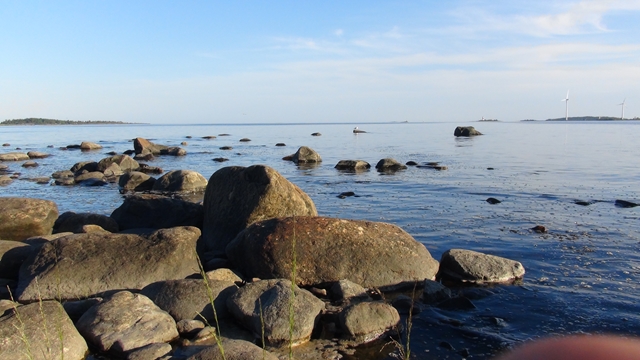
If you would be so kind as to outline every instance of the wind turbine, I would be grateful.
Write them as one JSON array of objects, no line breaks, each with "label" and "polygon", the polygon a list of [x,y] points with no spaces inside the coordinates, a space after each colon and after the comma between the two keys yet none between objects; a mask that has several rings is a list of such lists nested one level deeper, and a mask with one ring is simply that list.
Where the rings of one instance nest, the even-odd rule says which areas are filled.
[{"label": "wind turbine", "polygon": [[622,103],[621,103],[617,105],[622,106],[622,109],[621,120],[625,119],[624,118],[624,107],[626,100],[626,98],[625,98]]},{"label": "wind turbine", "polygon": [[565,117],[565,121],[568,121],[568,111],[569,93],[569,89],[566,96],[566,98],[561,100],[562,101],[564,101],[566,105]]}]

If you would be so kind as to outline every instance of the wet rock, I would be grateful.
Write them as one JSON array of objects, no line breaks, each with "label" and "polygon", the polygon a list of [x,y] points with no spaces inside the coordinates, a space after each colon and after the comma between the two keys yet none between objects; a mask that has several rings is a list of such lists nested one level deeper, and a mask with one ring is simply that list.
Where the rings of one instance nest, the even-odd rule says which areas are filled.
[{"label": "wet rock", "polygon": [[340,327],[349,339],[361,344],[369,342],[379,338],[390,330],[394,329],[400,323],[400,317],[398,311],[390,305],[380,302],[363,302],[351,305],[344,309],[340,315]]},{"label": "wet rock", "polygon": [[630,208],[635,207],[640,205],[640,204],[639,204],[624,200],[616,200],[615,202],[615,206],[623,208]]},{"label": "wet rock", "polygon": [[83,141],[80,145],[80,149],[83,150],[95,150],[102,149],[102,146],[96,143],[85,141]]},{"label": "wet rock", "polygon": [[30,151],[26,154],[28,155],[30,159],[40,159],[49,157],[51,155],[46,153],[37,151]]},{"label": "wet rock", "polygon": [[204,199],[204,212],[203,239],[205,251],[211,251],[212,255],[225,256],[225,250],[228,243],[241,231],[254,222],[274,217],[291,216],[316,216],[317,212],[313,201],[298,187],[283,177],[275,170],[269,167],[261,165],[246,167],[226,167],[218,170],[211,177],[207,186]]},{"label": "wet rock", "polygon": [[407,166],[400,163],[396,160],[391,158],[386,158],[382,159],[377,163],[375,167],[379,172],[390,171],[395,171],[407,169]]},{"label": "wet rock", "polygon": [[230,134],[222,133],[224,134],[220,134],[217,136],[221,137],[226,136],[230,136]]},{"label": "wet rock", "polygon": [[223,146],[218,149],[223,150],[231,150],[234,148],[230,146]]},{"label": "wet rock", "polygon": [[134,139],[133,143],[136,154],[141,154],[150,153],[154,155],[160,155],[162,150],[168,149],[168,146],[156,144],[149,141],[143,138],[138,137]]},{"label": "wet rock", "polygon": [[55,185],[66,186],[72,186],[76,184],[74,178],[61,178],[59,179],[55,179],[54,182]]},{"label": "wet rock", "polygon": [[140,166],[138,170],[140,172],[142,172],[146,174],[160,174],[164,172],[162,168],[157,167],[148,165],[149,164],[139,163]]},{"label": "wet rock", "polygon": [[437,303],[447,299],[450,299],[452,296],[450,289],[449,289],[440,283],[432,280],[425,280],[423,289],[422,300],[426,303]]},{"label": "wet rock", "polygon": [[222,341],[221,346],[224,351],[224,357],[218,345],[208,346],[186,359],[188,360],[244,360],[253,359],[278,360],[278,357],[273,354],[250,342],[243,340],[236,340],[224,338]]},{"label": "wet rock", "polygon": [[[248,284],[238,290],[227,302],[229,310],[238,321],[260,339],[263,331],[265,340],[269,346],[280,346],[289,342],[290,338],[294,344],[300,344],[309,340],[321,310],[324,308],[324,303],[307,291],[292,285],[290,281],[285,279],[277,280],[262,280]],[[291,310],[293,311],[295,320],[292,333],[290,335],[290,327],[289,316]],[[292,308],[289,307],[292,300]]]},{"label": "wet rock", "polygon": [[141,348],[150,344],[169,342],[179,336],[175,322],[171,316],[156,306],[151,300],[144,296],[126,291],[120,291],[87,311],[78,321],[77,328],[84,337],[103,352],[110,352],[117,355],[121,355],[132,350]]},{"label": "wet rock", "polygon": [[217,136],[210,135],[208,136],[203,136],[202,139],[204,139],[209,140],[217,138],[215,137]]},{"label": "wet rock", "polygon": [[164,281],[151,284],[142,289],[141,293],[149,298],[159,307],[170,314],[176,321],[187,320],[205,320],[209,323],[215,323],[214,313],[209,296],[212,296],[218,319],[223,319],[229,316],[226,305],[227,299],[236,292],[237,288],[234,282],[222,281],[208,281],[206,285],[203,279],[181,279]]},{"label": "wet rock", "polygon": [[[28,358],[41,360],[50,359],[60,359],[79,360],[84,359],[88,349],[87,344],[63,309],[61,304],[56,301],[45,301],[17,307],[18,316],[13,312],[0,318],[0,334],[1,354],[3,359],[21,359]],[[28,347],[24,346],[26,341]]]},{"label": "wet rock", "polygon": [[584,206],[588,206],[594,203],[593,201],[589,201],[575,200],[574,203],[578,205]]},{"label": "wet rock", "polygon": [[25,153],[9,152],[11,153],[8,153],[0,154],[0,161],[21,161],[30,160],[29,156]]},{"label": "wet rock", "polygon": [[436,170],[440,171],[447,170],[448,170],[448,167],[444,165],[440,165],[437,163],[428,163],[424,165],[417,165],[418,168],[424,168]]},{"label": "wet rock", "polygon": [[87,161],[85,162],[79,162],[73,165],[70,169],[71,173],[72,172],[76,175],[80,175],[81,173],[90,172],[94,172],[99,171],[98,168],[98,163],[94,161]]},{"label": "wet rock", "polygon": [[139,167],[139,163],[128,155],[117,155],[101,159],[98,163],[97,170],[103,172],[113,164],[117,164],[123,171],[136,171]]},{"label": "wet rock", "polygon": [[322,162],[320,155],[314,150],[306,146],[301,146],[297,151],[292,157],[291,161],[297,164],[300,163],[318,163]]},{"label": "wet rock", "polygon": [[198,272],[197,260],[195,254],[195,246],[201,232],[195,227],[178,227],[159,230],[146,237],[129,234],[104,234],[94,233],[70,235],[53,240],[45,244],[27,259],[21,267],[17,292],[18,301],[25,302],[61,297],[63,299],[79,299],[117,289],[139,289],[158,281],[180,279]]},{"label": "wet rock", "polygon": [[491,197],[489,198],[487,198],[486,201],[487,202],[490,204],[497,204],[501,203],[501,201],[495,198]]},{"label": "wet rock", "polygon": [[410,166],[417,166],[418,164],[417,162],[413,161],[407,161],[409,162],[405,163],[405,165]]},{"label": "wet rock", "polygon": [[438,278],[462,282],[481,283],[502,283],[509,282],[524,277],[525,270],[521,263],[513,260],[469,250],[451,249],[443,253],[440,263],[440,269],[438,273]]},{"label": "wet rock", "polygon": [[157,191],[186,192],[203,191],[207,185],[207,180],[200,174],[194,171],[188,170],[177,170],[169,172],[157,179],[154,183],[153,190]]},{"label": "wet rock", "polygon": [[353,133],[357,134],[360,133],[366,133],[366,131],[362,130],[357,127],[355,129],[354,127]]},{"label": "wet rock", "polygon": [[274,146],[281,147],[286,146],[286,144],[284,143],[276,143],[276,145]]},{"label": "wet rock", "polygon": [[148,151],[142,152],[144,153],[134,155],[134,160],[139,161],[150,161],[154,159],[155,157],[152,153],[147,150]]},{"label": "wet rock", "polygon": [[548,231],[546,227],[541,225],[537,225],[530,229],[537,233],[547,233]]},{"label": "wet rock", "polygon": [[238,141],[243,142],[249,142],[252,140],[248,138],[243,138]]},{"label": "wet rock", "polygon": [[68,170],[65,170],[61,171],[57,171],[53,173],[52,173],[51,177],[55,179],[69,178],[73,178],[74,177],[74,173],[72,171]]},{"label": "wet rock", "polygon": [[39,165],[37,162],[33,161],[25,161],[21,166],[25,168],[31,168],[38,167]]},{"label": "wet rock", "polygon": [[145,194],[135,194],[137,195],[127,196],[121,206],[114,210],[110,217],[114,219],[118,224],[120,230],[140,228],[149,228],[153,229],[168,228],[179,226],[194,226],[200,228],[202,227],[204,210],[202,205],[182,200],[159,195]]},{"label": "wet rock", "polygon": [[217,158],[213,158],[212,160],[216,162],[225,162],[230,160],[227,158],[219,157]]},{"label": "wet rock", "polygon": [[132,171],[127,173],[126,173],[119,177],[118,184],[122,191],[122,192],[133,191],[139,192],[143,191],[147,191],[152,189],[156,179],[152,177],[145,173],[138,171]]},{"label": "wet rock", "polygon": [[52,233],[53,225],[58,216],[58,209],[56,204],[52,201],[26,198],[6,197],[0,197],[0,239],[20,241],[33,236],[48,235]]},{"label": "wet rock", "polygon": [[115,233],[119,231],[117,222],[111,217],[99,214],[87,213],[77,213],[69,211],[59,216],[54,223],[52,233],[56,234],[57,233],[70,232],[75,233],[80,232],[83,226],[92,224],[97,225],[109,232]]},{"label": "wet rock", "polygon": [[460,126],[458,126],[454,131],[454,136],[458,137],[462,136],[467,137],[481,135],[483,135],[473,127],[471,126],[464,127]]},{"label": "wet rock", "polygon": [[340,160],[335,166],[334,168],[340,170],[356,171],[361,170],[365,170],[371,168],[371,166],[368,162],[361,160]]},{"label": "wet rock", "polygon": [[343,199],[347,197],[355,196],[355,193],[351,191],[347,191],[349,192],[344,192],[338,195],[337,197]]},{"label": "wet rock", "polygon": [[265,279],[289,277],[291,269],[292,239],[296,238],[296,263],[297,269],[296,283],[301,286],[311,286],[346,279],[368,288],[377,288],[392,289],[402,286],[411,285],[416,281],[434,278],[438,268],[438,262],[432,258],[427,249],[402,229],[394,225],[385,223],[308,216],[298,217],[276,218],[253,224],[239,234],[227,247],[227,256],[245,276]]},{"label": "wet rock", "polygon": [[321,136],[321,133],[317,132],[310,134],[313,136]]}]

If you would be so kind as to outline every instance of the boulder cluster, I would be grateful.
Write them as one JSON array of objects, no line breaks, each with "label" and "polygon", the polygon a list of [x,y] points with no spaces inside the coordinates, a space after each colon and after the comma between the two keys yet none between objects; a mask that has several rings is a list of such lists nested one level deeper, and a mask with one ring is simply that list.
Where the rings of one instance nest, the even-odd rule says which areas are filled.
[{"label": "boulder cluster", "polygon": [[[408,304],[385,301],[384,292],[421,288],[420,295],[410,299],[408,307],[440,305],[458,297],[445,284],[511,282],[522,277],[525,269],[519,262],[466,250],[450,249],[437,262],[423,245],[395,224],[321,217],[309,195],[268,166],[257,165],[246,167],[225,167],[215,172],[205,184],[204,202],[194,203],[160,195],[140,194],[128,197],[110,216],[86,213],[58,213],[57,205],[49,200],[0,197],[0,328],[0,358],[49,358],[84,359],[89,351],[105,356],[133,359],[277,359],[289,347],[324,339],[339,339],[332,344],[306,350],[338,353],[358,345],[397,334],[402,328],[400,318]],[[135,160],[124,155],[98,162],[97,169],[135,169]],[[128,171],[130,179],[136,171]]]}]

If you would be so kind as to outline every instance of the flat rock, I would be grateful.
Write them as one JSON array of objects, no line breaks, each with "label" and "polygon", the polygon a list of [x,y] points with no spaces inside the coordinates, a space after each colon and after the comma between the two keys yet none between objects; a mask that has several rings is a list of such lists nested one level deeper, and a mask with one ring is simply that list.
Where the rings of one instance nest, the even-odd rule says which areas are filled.
[{"label": "flat rock", "polygon": [[0,197],[0,239],[20,241],[33,236],[46,235],[51,234],[54,223],[58,216],[58,210],[57,206],[54,202],[47,200],[11,197]]},{"label": "flat rock", "polygon": [[42,152],[36,151],[30,151],[26,153],[28,155],[30,159],[39,159],[46,158],[50,156],[50,154]]},{"label": "flat rock", "polygon": [[29,156],[25,153],[13,152],[9,152],[11,153],[6,153],[0,154],[0,161],[21,161],[30,160]]},{"label": "flat rock", "polygon": [[481,283],[507,283],[523,277],[525,270],[521,263],[513,260],[469,250],[455,249],[451,249],[442,254],[440,265],[440,269],[438,274],[438,278],[462,282]]},{"label": "flat rock", "polygon": [[225,256],[225,250],[228,243],[241,231],[254,222],[276,217],[289,216],[314,216],[318,214],[312,199],[297,186],[290,182],[271,167],[260,165],[255,165],[248,167],[229,167],[221,168],[212,175],[207,186],[204,198],[204,211],[203,240],[205,251],[211,252],[215,256]]},{"label": "flat rock", "polygon": [[159,308],[148,298],[140,294],[136,294],[126,291],[121,291],[91,308],[78,320],[77,327],[80,333],[90,342],[102,351],[121,355],[131,350],[138,349],[151,344],[169,342],[179,336],[175,322],[169,314]]},{"label": "flat rock", "polygon": [[294,321],[291,339],[294,344],[300,344],[309,340],[321,310],[325,308],[324,302],[317,298],[309,292],[292,285],[291,281],[284,279],[262,280],[247,284],[230,297],[227,302],[229,310],[236,319],[259,339],[264,335],[264,339],[269,346],[281,346],[288,343],[290,339],[290,303],[293,298],[292,308],[294,315]]},{"label": "flat rock", "polygon": [[92,233],[68,235],[43,244],[39,251],[32,254],[24,263],[21,269],[17,291],[18,301],[26,302],[59,297],[63,299],[79,299],[119,289],[140,289],[152,283],[165,280],[182,279],[199,271],[195,251],[196,242],[200,235],[200,230],[194,227],[176,227],[156,231],[147,237],[129,234]]},{"label": "flat rock", "polygon": [[141,360],[160,359],[164,356],[169,354],[172,350],[172,346],[167,343],[154,343],[138,348],[129,352],[126,358],[128,360]]},{"label": "flat rock", "polygon": [[18,317],[13,310],[7,315],[0,317],[0,358],[5,359],[27,359],[42,360],[57,359],[78,360],[85,359],[88,348],[86,341],[80,334],[60,303],[56,301],[44,301],[40,303],[36,303],[17,307]]},{"label": "flat rock", "polygon": [[253,359],[276,360],[280,359],[275,355],[250,342],[243,340],[237,340],[224,338],[221,343],[221,346],[224,351],[224,356],[218,345],[207,346],[193,355],[187,358],[187,360],[248,360]]},{"label": "flat rock", "polygon": [[335,169],[342,170],[352,171],[365,170],[371,168],[371,166],[368,162],[361,160],[340,160],[334,167]]},{"label": "flat rock", "polygon": [[293,239],[295,239],[296,264],[297,268],[296,283],[301,286],[310,286],[347,279],[367,288],[382,288],[389,289],[410,285],[417,281],[434,278],[438,268],[438,261],[432,258],[428,250],[410,235],[397,226],[386,223],[307,216],[269,219],[255,224],[240,233],[227,247],[227,256],[247,278],[255,277],[265,279],[286,278],[290,276]]}]

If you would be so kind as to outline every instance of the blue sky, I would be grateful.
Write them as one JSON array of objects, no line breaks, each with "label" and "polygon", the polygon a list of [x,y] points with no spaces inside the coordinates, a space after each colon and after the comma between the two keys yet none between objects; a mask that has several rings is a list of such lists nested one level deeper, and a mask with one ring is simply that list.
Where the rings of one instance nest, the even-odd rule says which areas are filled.
[{"label": "blue sky", "polygon": [[468,122],[484,117],[510,121],[564,117],[565,106],[562,100],[569,89],[569,115],[619,116],[625,98],[625,117],[640,116],[640,1],[351,1],[280,1],[1,1],[0,11],[0,120],[30,117],[160,123],[351,122],[420,121]]}]

